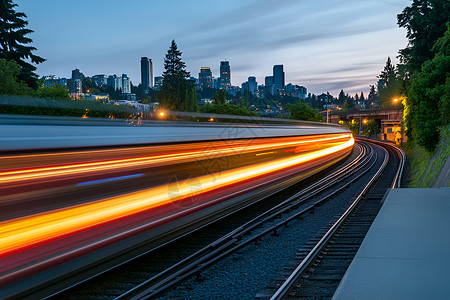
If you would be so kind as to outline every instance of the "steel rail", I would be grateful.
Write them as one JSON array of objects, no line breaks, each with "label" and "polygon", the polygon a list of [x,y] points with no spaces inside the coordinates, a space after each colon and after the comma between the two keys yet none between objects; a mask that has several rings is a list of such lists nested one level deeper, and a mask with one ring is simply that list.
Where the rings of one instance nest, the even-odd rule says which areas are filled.
[{"label": "steel rail", "polygon": [[[243,236],[263,223],[268,221],[302,203],[311,197],[328,188],[337,182],[341,177],[345,177],[356,172],[368,163],[373,155],[372,149],[366,146],[361,146],[361,152],[355,160],[309,187],[290,197],[286,200],[276,206],[265,212],[207,246],[137,286],[114,299],[145,299],[153,297],[161,293],[175,284],[203,269],[215,262],[271,232],[275,232],[280,227],[310,210],[320,203],[349,185],[359,177],[355,178],[342,187],[311,205],[301,211],[252,237],[243,242]],[[174,270],[174,273],[165,278],[164,276]],[[147,288],[152,282],[156,282],[151,287]],[[369,167],[364,173],[368,171],[372,167]],[[305,194],[301,199],[297,199]],[[182,268],[177,270],[178,266]]]},{"label": "steel rail", "polygon": [[270,299],[275,300],[283,299],[300,276],[316,258],[334,234],[342,224],[354,210],[355,208],[369,189],[382,173],[385,169],[389,160],[389,153],[386,149],[386,147],[390,147],[396,151],[397,155],[399,155],[400,163],[393,180],[392,184],[392,188],[400,184],[400,180],[404,165],[404,152],[396,146],[384,143],[361,138],[357,138],[360,140],[369,142],[373,142],[376,144],[382,145],[386,154],[383,163],[376,173],[366,185],[360,194],[356,198],[352,204],[332,226],[325,234],[308,254],[273,295]]}]

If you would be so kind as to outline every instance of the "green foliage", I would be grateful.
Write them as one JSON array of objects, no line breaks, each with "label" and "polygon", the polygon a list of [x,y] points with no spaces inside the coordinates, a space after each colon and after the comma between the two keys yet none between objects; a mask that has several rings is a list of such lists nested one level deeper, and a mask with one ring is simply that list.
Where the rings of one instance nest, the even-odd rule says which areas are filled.
[{"label": "green foliage", "polygon": [[226,98],[226,92],[222,89],[217,92],[216,93],[214,96],[215,104],[225,104]]},{"label": "green foliage", "polygon": [[[381,132],[381,124],[380,120],[379,120],[371,119],[373,120],[369,120],[363,127],[363,134],[368,136],[372,136]],[[359,128],[358,129],[359,131]]]},{"label": "green foliage", "polygon": [[225,103],[226,104],[209,104],[202,107],[201,106],[200,112],[204,113],[225,114],[231,115],[248,116],[258,116],[255,112],[251,112],[238,106]]},{"label": "green foliage", "polygon": [[450,6],[447,0],[413,0],[411,5],[405,8],[401,13],[397,15],[398,25],[407,29],[408,46],[400,51],[400,59],[402,63],[406,64],[410,72],[419,71],[424,62],[433,58],[434,54],[432,53],[431,49],[436,40],[442,36],[446,30],[446,25],[450,20]]},{"label": "green foliage", "polygon": [[19,80],[25,82],[30,88],[37,89],[37,76],[35,73],[36,67],[30,63],[39,64],[46,60],[32,53],[37,49],[31,46],[26,46],[32,42],[32,38],[26,37],[34,31],[26,28],[29,23],[25,20],[26,16],[24,13],[14,11],[17,4],[13,4],[12,0],[2,0],[0,3],[0,57],[9,61],[15,61],[20,67]]},{"label": "green foliage", "polygon": [[439,141],[439,127],[448,124],[450,112],[450,81],[449,77],[450,73],[450,57],[443,54],[438,54],[434,59],[424,64],[421,72],[414,77],[408,90],[408,95],[407,104],[409,112],[406,125],[408,129],[407,134],[414,137],[419,145],[430,151],[434,151],[436,146]]},{"label": "green foliage", "polygon": [[317,109],[314,109],[307,104],[299,101],[298,101],[294,104],[288,104],[287,108],[291,115],[290,116],[291,119],[301,120],[308,121],[314,121],[319,122],[323,121],[323,116],[319,114]]},{"label": "green foliage", "polygon": [[450,154],[450,125],[445,127],[443,127],[440,133],[441,138],[434,154],[427,151],[423,148],[416,144],[414,140],[409,140],[405,150],[410,163],[410,175],[408,188],[417,188],[432,187],[439,173],[444,165]]},{"label": "green foliage", "polygon": [[193,86],[192,88],[187,89],[186,93],[185,106],[185,111],[190,112],[198,112],[198,106],[197,99],[196,90]]},{"label": "green foliage", "polygon": [[61,99],[65,99],[69,100],[71,99],[66,88],[58,84],[54,86],[50,87],[39,87],[35,94],[36,96],[37,97],[42,98]]},{"label": "green foliage", "polygon": [[393,99],[397,98],[401,95],[402,82],[395,67],[391,62],[390,57],[388,57],[384,69],[378,77],[379,78],[378,85],[379,88],[378,93],[378,99],[380,100],[382,107],[388,108],[393,105]]},{"label": "green foliage", "polygon": [[135,108],[131,106],[105,104],[97,101],[77,100],[51,99],[47,99],[24,97],[4,96],[7,97],[0,106],[0,114],[14,114],[37,115],[60,116],[86,117],[97,118],[114,118],[131,119],[136,117],[135,112]]},{"label": "green foliage", "polygon": [[28,87],[26,83],[19,78],[20,72],[20,66],[14,61],[8,61],[0,57],[0,94],[19,95],[33,95],[33,90],[29,87]]},{"label": "green foliage", "polygon": [[182,52],[178,50],[177,45],[173,39],[172,43],[165,57],[164,66],[165,70],[163,74],[163,85],[158,95],[158,101],[161,107],[165,109],[171,110],[184,111],[185,109],[184,105],[186,97],[186,91],[190,86],[189,80],[190,73],[186,71],[186,65],[181,59]]}]

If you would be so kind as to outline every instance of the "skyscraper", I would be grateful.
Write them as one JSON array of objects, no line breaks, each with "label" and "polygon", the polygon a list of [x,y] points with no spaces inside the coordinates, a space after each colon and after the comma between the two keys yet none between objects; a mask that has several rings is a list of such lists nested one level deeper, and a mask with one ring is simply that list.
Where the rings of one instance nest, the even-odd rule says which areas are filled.
[{"label": "skyscraper", "polygon": [[141,57],[141,83],[144,88],[152,88],[153,86],[153,66],[152,59],[150,59],[146,57]]},{"label": "skyscraper", "polygon": [[265,79],[265,86],[264,88],[266,93],[273,95],[274,93],[274,87],[273,89],[274,83],[274,77],[272,76],[266,76]]},{"label": "skyscraper", "polygon": [[199,78],[199,82],[200,88],[211,88],[213,84],[213,81],[211,69],[208,67],[201,67],[200,69]]},{"label": "skyscraper", "polygon": [[231,84],[231,71],[230,66],[228,61],[221,61],[220,64],[220,88],[226,90],[227,90],[230,88]]},{"label": "skyscraper", "polygon": [[274,85],[275,93],[279,94],[283,94],[285,83],[285,74],[283,70],[283,65],[274,65],[273,70],[273,81]]},{"label": "skyscraper", "polygon": [[252,76],[248,77],[248,89],[250,93],[254,94],[256,92],[257,88],[257,86],[256,77]]}]

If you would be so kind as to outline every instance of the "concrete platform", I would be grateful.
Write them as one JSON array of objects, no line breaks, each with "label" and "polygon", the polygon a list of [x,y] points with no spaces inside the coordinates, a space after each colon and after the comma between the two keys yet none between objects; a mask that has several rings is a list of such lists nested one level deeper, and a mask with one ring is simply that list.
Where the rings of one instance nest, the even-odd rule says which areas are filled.
[{"label": "concrete platform", "polygon": [[432,189],[397,189],[391,190],[355,257],[332,299],[450,299],[450,188],[434,188]]}]

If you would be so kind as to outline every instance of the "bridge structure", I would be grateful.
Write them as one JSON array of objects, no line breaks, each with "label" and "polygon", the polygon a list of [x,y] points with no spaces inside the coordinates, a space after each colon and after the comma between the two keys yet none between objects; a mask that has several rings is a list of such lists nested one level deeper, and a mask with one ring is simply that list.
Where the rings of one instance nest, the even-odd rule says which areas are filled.
[{"label": "bridge structure", "polygon": [[381,125],[381,139],[386,140],[393,141],[399,144],[406,141],[406,137],[404,133],[404,129],[402,120],[403,118],[403,110],[399,108],[400,109],[380,109],[360,110],[356,110],[344,112],[340,111],[332,111],[329,115],[329,123],[339,123],[339,121],[350,121],[356,119],[360,120],[360,133],[363,128],[364,120],[379,120]]}]

